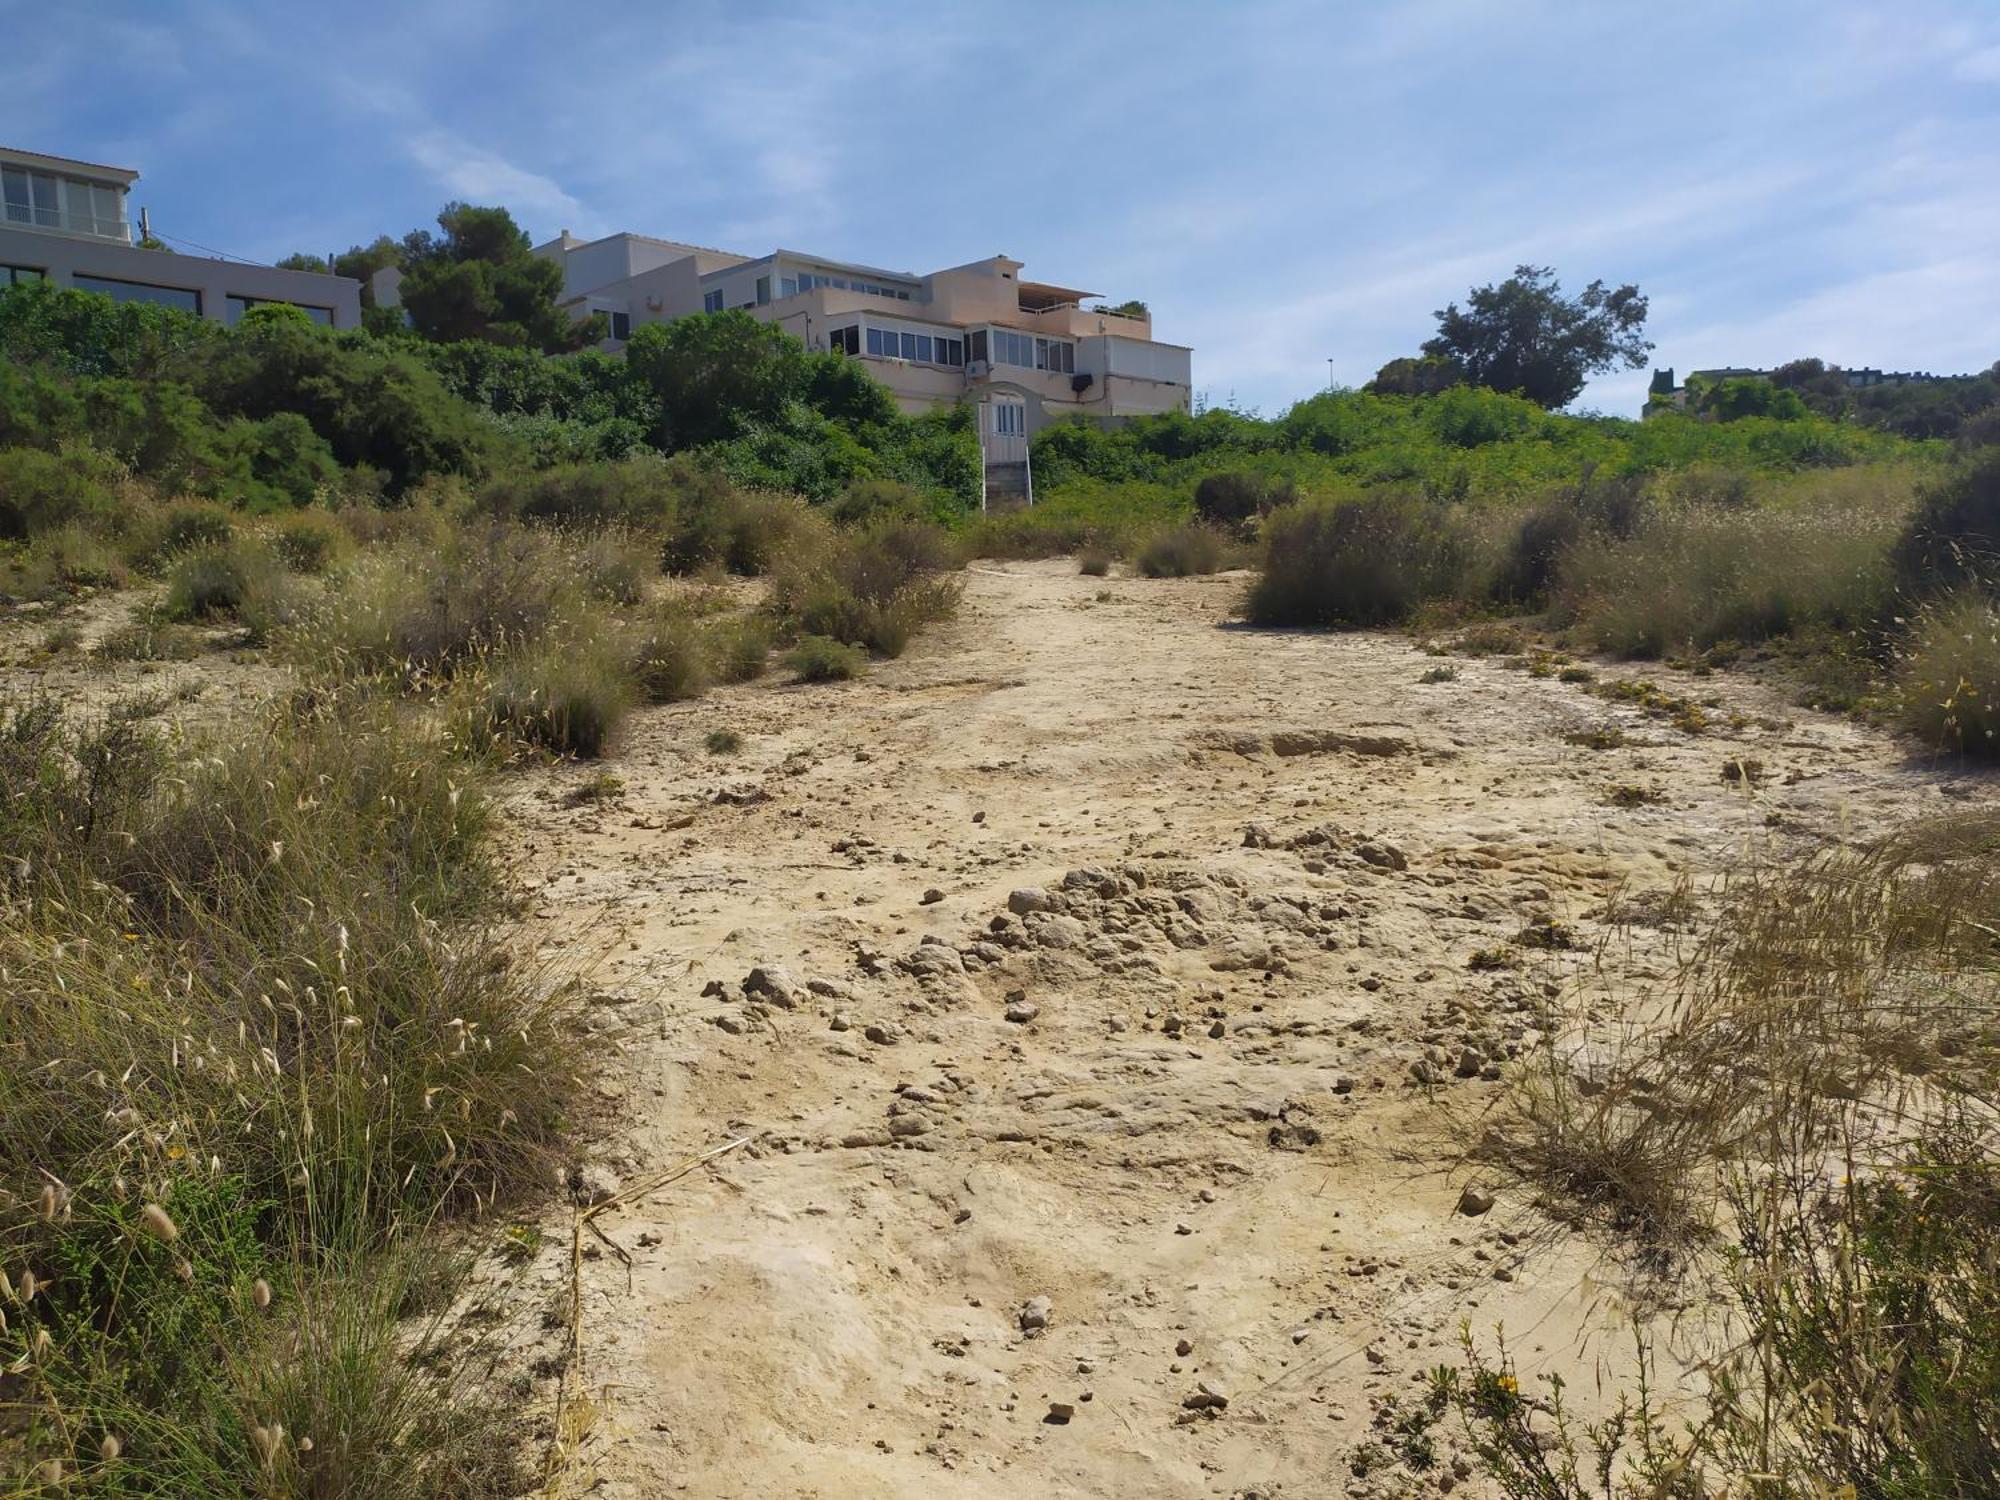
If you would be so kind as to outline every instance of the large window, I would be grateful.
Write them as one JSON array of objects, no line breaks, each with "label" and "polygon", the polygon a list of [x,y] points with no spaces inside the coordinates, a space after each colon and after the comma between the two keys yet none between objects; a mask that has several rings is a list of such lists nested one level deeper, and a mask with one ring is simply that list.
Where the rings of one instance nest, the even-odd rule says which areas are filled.
[{"label": "large window", "polygon": [[193,289],[167,287],[77,274],[73,274],[71,280],[75,289],[105,294],[120,302],[148,302],[198,314],[202,311],[201,294]]},{"label": "large window", "polygon": [[128,237],[123,217],[122,192],[117,186],[11,166],[0,167],[0,217],[9,222],[122,240]]},{"label": "large window", "polygon": [[704,293],[703,311],[712,313],[724,310],[725,304],[725,293],[720,288]]},{"label": "large window", "polygon": [[630,339],[631,322],[629,313],[621,311],[610,311],[608,315],[609,337],[617,341],[626,341]]},{"label": "large window", "polygon": [[42,269],[20,266],[0,265],[0,288],[42,281],[46,274]]},{"label": "large window", "polygon": [[331,308],[292,303],[285,299],[261,298],[227,294],[225,316],[227,322],[233,325],[252,307],[271,305],[288,305],[296,307],[315,323],[324,326],[331,326],[333,319]]},{"label": "large window", "polygon": [[866,331],[866,350],[871,355],[911,362],[960,367],[964,364],[964,347],[961,339],[870,326]]},{"label": "large window", "polygon": [[996,328],[991,331],[992,362],[1030,369],[1044,370],[1056,373],[1074,373],[1074,344],[1063,340],[1036,337]]},{"label": "large window", "polygon": [[760,306],[768,305],[771,300],[771,278],[766,275],[757,278],[755,283],[756,303]]},{"label": "large window", "polygon": [[908,290],[870,282],[861,279],[822,273],[800,273],[794,286],[792,278],[785,278],[780,286],[790,288],[784,293],[804,292],[820,287],[850,290],[897,300],[910,301],[911,297]]},{"label": "large window", "polygon": [[857,324],[833,329],[828,333],[828,344],[831,351],[852,356],[861,352],[860,331]]}]

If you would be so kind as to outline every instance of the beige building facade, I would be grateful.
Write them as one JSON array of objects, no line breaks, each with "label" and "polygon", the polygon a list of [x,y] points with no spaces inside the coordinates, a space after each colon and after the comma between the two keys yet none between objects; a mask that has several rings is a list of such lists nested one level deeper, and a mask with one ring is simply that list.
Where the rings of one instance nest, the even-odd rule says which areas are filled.
[{"label": "beige building facade", "polygon": [[104,294],[120,301],[148,301],[232,323],[251,307],[270,302],[296,305],[315,321],[336,328],[357,327],[361,322],[360,284],[352,279],[143,248],[135,243],[128,201],[137,171],[0,147],[0,292],[12,285],[38,281]]},{"label": "beige building facade", "polygon": [[1150,315],[1135,303],[1114,310],[1090,304],[1094,293],[1022,279],[1023,263],[1001,256],[922,275],[824,259],[785,249],[757,258],[629,233],[583,241],[565,233],[535,251],[564,265],[566,301],[578,318],[604,313],[615,349],[639,326],[705,312],[740,310],[782,327],[811,349],[841,353],[861,361],[908,413],[965,401],[976,406],[991,505],[1032,501],[1029,438],[1052,421],[1075,415],[1112,420],[1190,408],[1191,350],[1153,339]]}]

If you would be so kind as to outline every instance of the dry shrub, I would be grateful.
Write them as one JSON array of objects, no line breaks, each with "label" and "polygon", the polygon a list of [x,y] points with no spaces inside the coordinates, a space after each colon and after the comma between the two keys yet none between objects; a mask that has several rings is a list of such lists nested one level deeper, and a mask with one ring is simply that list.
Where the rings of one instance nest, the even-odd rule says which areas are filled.
[{"label": "dry shrub", "polygon": [[899,656],[920,628],[954,614],[960,594],[958,580],[946,575],[960,560],[950,535],[930,523],[893,520],[823,539],[817,547],[796,546],[771,575],[770,608],[794,632],[858,646],[884,657]]},{"label": "dry shrub", "polygon": [[590,585],[570,548],[549,533],[501,522],[478,522],[431,544],[408,543],[377,548],[357,564],[330,607],[292,639],[294,654],[308,665],[338,673],[393,671],[447,674],[466,662],[523,641],[539,639],[559,621],[580,617]]},{"label": "dry shrub", "polygon": [[1136,564],[1143,576],[1154,578],[1183,577],[1212,574],[1222,568],[1226,541],[1213,527],[1200,523],[1188,523],[1155,535],[1146,542],[1137,555]]},{"label": "dry shrub", "polygon": [[631,661],[606,631],[563,630],[495,658],[487,668],[485,701],[488,727],[494,732],[555,753],[589,759],[602,755],[619,723],[632,706],[634,695]]},{"label": "dry shrub", "polygon": [[[1749,871],[1733,883],[1719,928],[1685,963],[1678,993],[1653,1025],[1614,1036],[1576,1035],[1500,1108],[1479,1152],[1493,1170],[1507,1170],[1678,1251],[1707,1236],[1729,1248],[1710,1265],[1730,1315],[1707,1362],[1706,1412],[1663,1446],[1642,1432],[1591,1430],[1605,1473],[1672,1480],[1661,1493],[1692,1500],[1743,1494],[1804,1498],[1839,1492],[1880,1500],[1985,1494],[2000,1463],[2000,1166],[2000,814],[1918,823],[1867,847]],[[1498,1372],[1475,1355],[1468,1384],[1443,1379],[1502,1495],[1575,1500],[1602,1492],[1579,1478],[1578,1445],[1548,1405],[1522,1399],[1503,1358]]]},{"label": "dry shrub", "polygon": [[861,674],[867,666],[867,655],[859,648],[819,635],[806,635],[785,656],[785,664],[794,674],[797,681],[807,683],[849,680]]},{"label": "dry shrub", "polygon": [[1889,553],[1901,521],[1887,508],[1851,508],[1831,511],[1692,508],[1659,514],[1628,539],[1594,532],[1582,537],[1562,555],[1557,568],[1556,599],[1579,645],[1627,657],[1653,657],[1728,641],[1757,641],[1810,628],[1844,630],[1870,626],[1880,618],[1893,592]]},{"label": "dry shrub", "polygon": [[1464,518],[1444,505],[1408,495],[1384,492],[1349,500],[1312,502],[1274,512],[1264,524],[1262,573],[1250,591],[1246,608],[1252,623],[1270,626],[1375,626],[1405,622],[1420,605],[1434,599],[1469,596],[1479,563],[1480,541]]},{"label": "dry shrub", "polygon": [[[485,930],[497,894],[477,773],[420,721],[391,705],[322,692],[246,729],[175,741],[119,715],[84,725],[44,702],[0,706],[0,843],[10,854],[0,906],[0,966],[9,983],[0,1023],[0,1258],[17,1293],[32,1275],[38,1295],[10,1302],[0,1347],[32,1380],[10,1388],[25,1445],[8,1449],[0,1468],[61,1461],[113,1493],[470,1493],[444,1477],[505,1460],[492,1424],[406,1361],[410,1337],[381,1302],[396,1273],[379,1251],[440,1216],[481,1210],[550,1175],[576,1054],[547,979],[514,960]],[[250,1427],[281,1423],[292,1441],[260,1458],[246,1441]],[[439,1451],[413,1456],[402,1447],[415,1434]]]},{"label": "dry shrub", "polygon": [[2000,758],[2000,612],[1989,595],[1977,588],[1964,588],[1921,607],[1899,655],[1897,685],[1898,715],[1906,728],[1929,747],[1986,759]]}]

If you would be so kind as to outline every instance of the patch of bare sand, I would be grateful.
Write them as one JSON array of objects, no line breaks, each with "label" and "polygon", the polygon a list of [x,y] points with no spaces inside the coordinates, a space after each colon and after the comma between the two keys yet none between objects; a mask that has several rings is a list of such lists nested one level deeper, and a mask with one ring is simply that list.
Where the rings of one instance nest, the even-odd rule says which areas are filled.
[{"label": "patch of bare sand", "polygon": [[[1743,724],[1694,738],[1565,684],[1473,660],[1450,682],[1419,684],[1426,660],[1396,636],[1253,633],[1227,623],[1243,579],[1096,580],[1052,563],[973,568],[961,619],[852,685],[743,687],[634,718],[611,765],[625,789],[613,803],[565,804],[569,773],[514,798],[515,855],[543,941],[593,958],[611,1129],[600,1156],[628,1182],[747,1132],[757,1143],[600,1221],[633,1258],[585,1261],[583,1390],[603,1405],[575,1478],[598,1495],[845,1496],[1399,1494],[1411,1477],[1349,1471],[1382,1400],[1456,1354],[1459,1324],[1506,1325],[1525,1368],[1622,1368],[1630,1348],[1618,1269],[1512,1193],[1482,1217],[1463,1217],[1433,1095],[1475,1108],[1540,1037],[1550,995],[1595,964],[1615,983],[1664,971],[1671,930],[1603,924],[1607,901],[1704,883],[1760,840],[1790,851],[1862,835],[1985,788],[1912,762],[1891,740],[1739,680],[1649,676],[1741,715]],[[1488,972],[1467,965],[1541,916],[1571,925],[1580,947]],[[1565,735],[1612,722],[1628,732],[1622,747],[1593,751]],[[1604,800],[1613,784],[1647,785],[1664,800],[1623,810]],[[531,1274],[558,1292],[567,1251],[549,1249]],[[744,736],[740,754],[710,756],[704,737],[722,727]],[[1756,787],[1724,779],[1724,761],[1764,761]],[[1023,1328],[1023,1305],[1047,1297],[1047,1327]]]}]

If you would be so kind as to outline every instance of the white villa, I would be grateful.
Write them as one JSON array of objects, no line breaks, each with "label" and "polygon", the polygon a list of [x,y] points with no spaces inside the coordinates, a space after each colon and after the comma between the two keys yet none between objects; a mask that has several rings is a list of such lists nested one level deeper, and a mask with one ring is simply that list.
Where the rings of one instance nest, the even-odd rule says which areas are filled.
[{"label": "white villa", "polygon": [[637,325],[735,308],[787,329],[811,349],[839,352],[863,361],[907,412],[969,400],[977,405],[990,505],[1032,501],[1028,439],[1050,421],[1069,415],[1115,418],[1188,409],[1191,397],[1190,349],[1153,340],[1150,315],[1137,303],[1113,309],[1086,304],[1094,293],[1021,279],[1022,262],[999,256],[919,276],[781,250],[757,258],[629,233],[584,242],[566,232],[534,251],[563,264],[566,300],[577,317],[606,314],[612,348],[621,344]]},{"label": "white villa", "polygon": [[244,311],[261,303],[290,303],[315,321],[342,329],[361,322],[360,283],[352,279],[144,248],[134,243],[126,202],[139,173],[130,169],[0,147],[0,287],[43,280],[124,300],[151,302],[233,323]]}]

